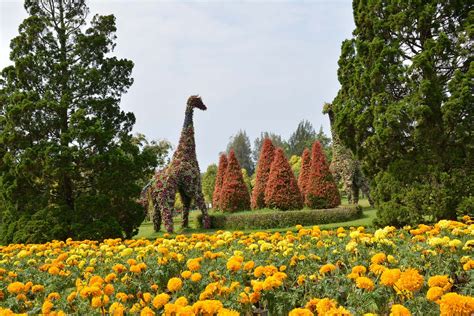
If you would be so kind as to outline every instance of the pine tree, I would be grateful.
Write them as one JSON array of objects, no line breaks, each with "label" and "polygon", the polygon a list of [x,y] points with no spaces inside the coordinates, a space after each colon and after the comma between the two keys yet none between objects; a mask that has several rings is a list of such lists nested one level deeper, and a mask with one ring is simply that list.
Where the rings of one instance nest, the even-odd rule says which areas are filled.
[{"label": "pine tree", "polygon": [[228,163],[226,154],[221,154],[219,161],[218,169],[216,177],[213,195],[212,203],[212,207],[215,209],[220,209],[219,204],[221,191],[227,168]]},{"label": "pine tree", "polygon": [[216,164],[212,163],[214,164],[209,165],[206,171],[202,176],[202,190],[207,204],[208,203],[212,203],[213,199],[213,195],[215,187],[216,180],[218,168]]},{"label": "pine tree", "polygon": [[220,199],[219,203],[220,209],[226,212],[235,212],[250,209],[250,196],[242,175],[241,168],[233,150],[230,150],[227,168],[225,174],[225,176],[220,194]]},{"label": "pine tree", "polygon": [[298,185],[300,189],[302,195],[305,199],[311,168],[311,156],[310,152],[306,147],[303,152],[300,172],[298,180]]},{"label": "pine tree", "polygon": [[274,147],[270,138],[266,138],[263,142],[262,148],[257,166],[257,168],[254,188],[252,192],[251,205],[252,209],[260,209],[265,207],[265,191],[269,176],[271,166],[274,156]]},{"label": "pine tree", "polygon": [[232,148],[233,149],[237,159],[242,168],[245,168],[249,174],[249,175],[253,175],[255,167],[251,156],[252,152],[251,147],[250,140],[245,131],[240,129],[237,134],[232,137],[227,147],[228,154]]},{"label": "pine tree", "polygon": [[265,191],[265,203],[267,207],[283,210],[288,210],[301,209],[303,206],[303,199],[297,184],[297,182],[282,148],[277,148],[275,151],[273,162],[272,162],[269,176]]},{"label": "pine tree", "polygon": [[115,17],[95,15],[92,19],[87,19],[88,11],[85,0],[69,1],[27,0],[24,5],[29,15],[19,27],[19,35],[12,40],[10,58],[14,64],[3,69],[0,78],[0,161],[1,242],[42,242],[53,239],[100,239],[110,237],[131,237],[144,219],[143,208],[136,202],[140,192],[139,180],[156,166],[157,158],[152,149],[142,151],[131,133],[135,120],[134,114],[120,110],[121,97],[133,83],[131,75],[134,62],[112,56],[116,37]]},{"label": "pine tree", "polygon": [[306,189],[305,202],[306,206],[313,209],[330,208],[338,206],[341,201],[338,189],[325,158],[325,154],[319,141],[315,141],[312,148],[311,167],[309,179]]}]

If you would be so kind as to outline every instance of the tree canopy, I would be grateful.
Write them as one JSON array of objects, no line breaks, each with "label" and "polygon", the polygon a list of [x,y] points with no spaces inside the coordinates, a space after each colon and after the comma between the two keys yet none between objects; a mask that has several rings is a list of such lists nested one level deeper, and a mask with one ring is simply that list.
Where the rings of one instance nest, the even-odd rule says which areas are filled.
[{"label": "tree canopy", "polygon": [[248,171],[249,175],[253,175],[255,168],[255,166],[251,156],[252,154],[251,146],[249,138],[244,130],[239,130],[236,135],[231,138],[227,147],[227,153],[229,154],[231,149],[233,149],[240,166]]},{"label": "tree canopy", "polygon": [[371,1],[353,0],[353,13],[356,27],[352,38],[343,42],[339,62],[338,76],[341,87],[334,101],[335,127],[342,141],[362,160],[365,172],[373,181],[375,199],[379,209],[379,224],[403,224],[421,222],[428,217],[432,220],[453,216],[457,205],[474,191],[474,119],[473,78],[474,70],[473,53],[473,21],[472,6],[469,1]]},{"label": "tree canopy", "polygon": [[63,0],[47,1],[26,0],[24,5],[29,16],[20,24],[18,37],[12,38],[10,58],[14,64],[3,69],[0,78],[0,160],[1,242],[40,242],[53,239],[83,238],[98,239],[109,237],[131,237],[137,230],[144,217],[143,209],[136,201],[140,191],[139,181],[144,173],[150,172],[157,163],[157,156],[154,148],[139,145],[131,133],[135,120],[134,114],[120,110],[121,97],[132,85],[133,61],[112,56],[116,38],[115,16],[111,15],[96,15],[88,19],[89,11],[84,0],[72,1]]}]

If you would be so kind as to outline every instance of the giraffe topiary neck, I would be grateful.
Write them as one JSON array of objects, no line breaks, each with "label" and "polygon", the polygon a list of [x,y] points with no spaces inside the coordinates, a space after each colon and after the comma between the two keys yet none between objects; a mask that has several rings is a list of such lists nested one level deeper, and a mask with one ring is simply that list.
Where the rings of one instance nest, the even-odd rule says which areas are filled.
[{"label": "giraffe topiary neck", "polygon": [[186,109],[185,113],[185,117],[183,127],[183,129],[194,126],[193,125],[193,114],[194,108],[191,106],[187,106]]}]

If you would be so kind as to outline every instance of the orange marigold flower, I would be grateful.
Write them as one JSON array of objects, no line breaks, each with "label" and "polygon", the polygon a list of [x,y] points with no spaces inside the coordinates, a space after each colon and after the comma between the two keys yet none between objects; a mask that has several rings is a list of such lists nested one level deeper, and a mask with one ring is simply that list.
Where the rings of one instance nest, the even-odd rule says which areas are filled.
[{"label": "orange marigold flower", "polygon": [[435,286],[433,287],[432,287],[427,291],[426,298],[431,301],[436,302],[444,293],[443,289],[441,287]]},{"label": "orange marigold flower", "polygon": [[191,271],[187,270],[185,272],[184,270],[181,274],[181,277],[185,279],[189,279],[191,277],[192,273]]},{"label": "orange marigold flower", "polygon": [[418,270],[409,268],[405,271],[401,272],[400,278],[395,284],[396,288],[400,291],[407,290],[407,291],[414,292],[418,290],[422,287],[424,280],[423,276],[419,274]]},{"label": "orange marigold flower", "polygon": [[199,273],[193,273],[191,276],[190,280],[193,282],[198,282],[202,279],[202,275]]},{"label": "orange marigold flower", "polygon": [[109,309],[109,314],[113,316],[123,316],[125,312],[125,306],[118,302],[113,302]]},{"label": "orange marigold flower", "polygon": [[428,283],[429,287],[439,287],[443,289],[444,291],[448,291],[451,289],[452,285],[448,275],[437,275],[429,278]]},{"label": "orange marigold flower", "polygon": [[392,286],[397,282],[400,277],[401,273],[400,269],[387,269],[383,271],[383,272],[380,280],[382,284],[388,286]]},{"label": "orange marigold flower", "polygon": [[46,315],[50,313],[54,305],[53,304],[53,303],[47,300],[45,300],[42,306],[42,314],[45,314]]},{"label": "orange marigold flower", "polygon": [[330,264],[326,264],[320,267],[319,272],[320,274],[324,274],[329,273],[336,270],[336,266],[332,264],[328,263]]},{"label": "orange marigold flower", "polygon": [[182,280],[179,278],[178,278],[175,277],[168,280],[167,287],[170,292],[175,292],[181,289],[183,284]]},{"label": "orange marigold flower", "polygon": [[337,303],[335,300],[327,298],[324,298],[320,300],[319,301],[316,305],[316,310],[319,316],[320,315],[324,315],[330,310],[337,307]]},{"label": "orange marigold flower", "polygon": [[366,273],[367,270],[366,267],[359,265],[353,267],[351,272],[355,274],[358,274],[359,276]]},{"label": "orange marigold flower", "polygon": [[21,282],[12,282],[14,283],[10,283],[7,288],[7,291],[12,294],[18,294],[24,291],[25,285]]},{"label": "orange marigold flower", "polygon": [[44,286],[42,285],[34,285],[31,290],[33,292],[31,293],[36,293],[44,291]]},{"label": "orange marigold flower", "polygon": [[337,308],[333,308],[329,310],[329,311],[325,313],[325,316],[350,316],[352,315],[348,310],[341,306]]},{"label": "orange marigold flower", "polygon": [[474,298],[469,296],[465,296],[455,293],[448,293],[443,295],[439,301],[440,311],[440,315],[453,315],[468,316],[474,314]]},{"label": "orange marigold flower", "polygon": [[378,253],[373,256],[372,255],[371,262],[373,264],[380,264],[386,261],[386,255],[383,253]]},{"label": "orange marigold flower", "polygon": [[309,310],[305,308],[295,308],[289,312],[288,316],[312,316],[315,314]]},{"label": "orange marigold flower", "polygon": [[365,289],[369,291],[372,291],[374,288],[374,283],[370,278],[364,277],[358,277],[356,280],[356,286],[361,289]]},{"label": "orange marigold flower", "polygon": [[157,309],[161,308],[170,301],[170,297],[169,295],[165,293],[162,293],[156,296],[155,297],[152,302],[153,306]]},{"label": "orange marigold flower", "polygon": [[394,304],[393,306],[392,304],[390,316],[411,316],[411,312],[405,307],[402,305],[398,304]]},{"label": "orange marigold flower", "polygon": [[186,297],[182,296],[178,298],[175,302],[176,305],[183,306],[183,307],[188,305],[188,301]]},{"label": "orange marigold flower", "polygon": [[141,310],[140,315],[141,316],[154,316],[155,314],[155,312],[151,309],[149,307],[145,307]]},{"label": "orange marigold flower", "polygon": [[378,264],[372,264],[369,266],[369,270],[373,273],[377,275],[379,275],[383,273],[387,268],[385,266]]}]

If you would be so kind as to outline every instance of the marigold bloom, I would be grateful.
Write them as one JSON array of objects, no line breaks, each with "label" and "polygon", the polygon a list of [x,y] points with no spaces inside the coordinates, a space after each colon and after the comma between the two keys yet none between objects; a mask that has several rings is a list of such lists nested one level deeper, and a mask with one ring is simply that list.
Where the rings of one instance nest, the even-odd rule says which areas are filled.
[{"label": "marigold bloom", "polygon": [[141,310],[140,315],[141,316],[154,316],[155,314],[155,312],[151,309],[149,307],[145,307]]},{"label": "marigold bloom", "polygon": [[288,316],[313,316],[314,314],[309,310],[305,308],[295,308],[289,312]]},{"label": "marigold bloom", "polygon": [[394,304],[393,306],[392,304],[390,316],[411,316],[411,312],[405,307],[402,305],[398,304]]},{"label": "marigold bloom", "polygon": [[24,291],[25,285],[21,282],[12,282],[14,283],[10,283],[7,288],[7,291],[12,294],[18,294]]},{"label": "marigold bloom", "polygon": [[358,266],[354,266],[351,271],[356,274],[360,275],[365,274],[367,270],[366,267],[359,265]]},{"label": "marigold bloom", "polygon": [[320,267],[319,272],[320,274],[324,274],[329,273],[336,270],[336,266],[332,264],[328,263],[330,264],[326,264]]},{"label": "marigold bloom", "polygon": [[196,271],[200,269],[200,258],[196,258],[188,260],[187,265],[188,269],[191,271]]},{"label": "marigold bloom", "polygon": [[373,256],[372,255],[371,262],[373,264],[379,264],[383,263],[386,259],[386,255],[383,253],[378,253]]},{"label": "marigold bloom", "polygon": [[370,279],[366,277],[358,277],[356,280],[356,286],[361,289],[365,289],[369,291],[372,291],[374,288],[374,282]]},{"label": "marigold bloom", "polygon": [[400,291],[406,290],[412,292],[414,292],[418,290],[422,287],[424,280],[423,276],[419,274],[418,270],[410,268],[405,271],[401,272],[400,278],[395,284],[396,289]]},{"label": "marigold bloom", "polygon": [[183,307],[188,305],[188,301],[186,297],[182,296],[178,298],[175,302],[176,305],[183,306]]},{"label": "marigold bloom", "polygon": [[325,316],[350,316],[352,315],[348,310],[341,306],[337,307],[339,308],[333,308],[329,310],[329,311],[325,313]]},{"label": "marigold bloom", "polygon": [[337,303],[335,300],[327,298],[322,298],[324,299],[319,300],[317,304],[316,305],[316,310],[319,316],[320,315],[324,315],[330,310],[337,307]]},{"label": "marigold bloom", "polygon": [[444,293],[443,289],[441,287],[435,286],[433,287],[432,287],[427,291],[426,298],[431,301],[436,302]]},{"label": "marigold bloom", "polygon": [[199,273],[193,273],[190,278],[192,282],[198,282],[202,279],[202,275]]},{"label": "marigold bloom", "polygon": [[162,293],[158,295],[153,299],[152,304],[156,309],[160,309],[161,308],[169,302],[170,298],[170,296],[169,295],[165,293]]},{"label": "marigold bloom", "polygon": [[440,315],[452,315],[469,316],[474,313],[474,297],[460,295],[456,293],[448,293],[443,295],[439,301],[440,311]]},{"label": "marigold bloom", "polygon": [[175,292],[181,289],[183,284],[181,279],[175,277],[168,280],[167,287],[170,292]]},{"label": "marigold bloom", "polygon": [[44,286],[42,285],[34,285],[31,290],[34,293],[36,293],[44,291]]},{"label": "marigold bloom", "polygon": [[109,314],[113,316],[123,316],[125,311],[125,308],[121,303],[117,302],[113,302],[109,309]]},{"label": "marigold bloom", "polygon": [[439,287],[443,289],[444,291],[448,291],[451,289],[452,285],[448,275],[437,275],[430,277],[428,281],[428,286],[431,287]]},{"label": "marigold bloom", "polygon": [[383,285],[389,286],[392,286],[397,282],[400,277],[401,273],[400,269],[387,269],[382,273],[380,281]]},{"label": "marigold bloom", "polygon": [[185,272],[184,270],[181,274],[181,277],[185,279],[189,279],[191,277],[192,273],[191,271],[187,270]]}]

